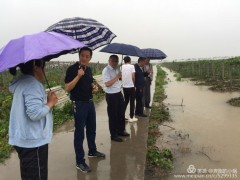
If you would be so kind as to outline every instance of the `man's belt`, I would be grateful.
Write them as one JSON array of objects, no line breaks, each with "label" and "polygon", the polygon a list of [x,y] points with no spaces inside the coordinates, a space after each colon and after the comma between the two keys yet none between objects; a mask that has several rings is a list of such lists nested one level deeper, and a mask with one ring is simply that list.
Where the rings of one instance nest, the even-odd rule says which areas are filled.
[{"label": "man's belt", "polygon": [[73,101],[73,103],[78,103],[76,102],[84,103],[88,103],[93,102],[93,99],[88,99],[90,100],[80,101]]}]

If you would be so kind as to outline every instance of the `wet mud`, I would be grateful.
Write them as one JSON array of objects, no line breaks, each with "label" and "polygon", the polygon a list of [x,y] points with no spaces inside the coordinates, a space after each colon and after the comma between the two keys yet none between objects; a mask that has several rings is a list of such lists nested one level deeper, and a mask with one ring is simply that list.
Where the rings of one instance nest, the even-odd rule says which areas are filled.
[{"label": "wet mud", "polygon": [[[188,173],[189,167],[194,167],[198,175],[202,175],[202,179],[206,179],[206,175],[211,175],[211,171],[214,169],[218,171],[223,169],[228,170],[233,170],[236,176],[240,179],[240,174],[236,171],[240,169],[239,159],[240,155],[240,145],[239,141],[240,133],[240,124],[239,115],[240,109],[232,106],[227,103],[228,99],[239,97],[239,92],[229,92],[223,93],[213,92],[209,90],[209,86],[197,86],[191,81],[187,79],[180,82],[175,80],[174,74],[164,67],[164,69],[168,74],[167,79],[168,83],[165,87],[165,92],[167,96],[164,102],[168,107],[172,122],[165,122],[164,125],[158,126],[162,135],[158,139],[156,145],[161,148],[168,148],[174,153],[174,168],[170,174],[170,175],[162,179],[177,179],[177,175],[193,175]],[[204,173],[199,171],[204,169]]]}]

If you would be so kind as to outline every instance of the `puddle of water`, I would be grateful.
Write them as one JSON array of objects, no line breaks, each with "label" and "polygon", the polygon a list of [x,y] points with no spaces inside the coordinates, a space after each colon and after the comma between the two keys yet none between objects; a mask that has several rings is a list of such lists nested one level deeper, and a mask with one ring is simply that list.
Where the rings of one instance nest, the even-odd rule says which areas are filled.
[{"label": "puddle of water", "polygon": [[[175,130],[164,127],[163,132],[167,137],[162,138],[158,143],[164,143],[171,144],[171,139],[175,144],[173,149],[177,151],[181,151],[179,147],[182,145],[184,151],[177,154],[177,158],[174,162],[175,167],[172,174],[186,174],[189,165],[194,165],[196,169],[236,169],[240,171],[240,165],[239,161],[240,153],[240,145],[239,141],[240,133],[240,120],[239,118],[240,108],[231,106],[225,102],[232,98],[240,96],[240,93],[218,93],[210,91],[207,86],[197,86],[192,82],[188,80],[185,80],[181,82],[177,82],[173,76],[174,74],[164,67],[164,69],[168,74],[168,83],[165,87],[165,92],[168,98],[164,101],[169,108],[170,115],[173,122],[167,124],[175,128]],[[179,139],[174,141],[170,136],[178,133],[185,136],[185,140]],[[182,102],[183,106],[179,106]]]}]

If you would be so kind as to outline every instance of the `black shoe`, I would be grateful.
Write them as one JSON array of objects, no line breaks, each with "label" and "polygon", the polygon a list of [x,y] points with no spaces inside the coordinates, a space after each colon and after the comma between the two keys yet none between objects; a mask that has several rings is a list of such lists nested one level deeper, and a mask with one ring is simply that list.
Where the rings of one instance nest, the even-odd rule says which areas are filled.
[{"label": "black shoe", "polygon": [[89,166],[84,162],[83,163],[77,164],[76,163],[76,168],[80,170],[85,173],[91,172],[91,170]]},{"label": "black shoe", "polygon": [[94,153],[88,153],[88,157],[92,157],[105,158],[105,154],[97,151]]},{"label": "black shoe", "polygon": [[124,141],[120,138],[118,137],[114,137],[110,139],[113,141],[120,142],[122,142]]},{"label": "black shoe", "polygon": [[130,136],[130,134],[125,131],[121,133],[118,133],[119,136]]},{"label": "black shoe", "polygon": [[140,114],[137,116],[144,117],[148,117],[148,116],[144,114]]}]

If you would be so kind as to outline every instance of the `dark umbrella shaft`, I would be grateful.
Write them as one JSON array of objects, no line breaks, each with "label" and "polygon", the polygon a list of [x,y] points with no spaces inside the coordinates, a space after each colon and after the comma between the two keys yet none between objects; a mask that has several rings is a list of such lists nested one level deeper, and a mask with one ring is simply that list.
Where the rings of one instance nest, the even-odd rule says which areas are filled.
[{"label": "dark umbrella shaft", "polygon": [[44,75],[44,77],[46,81],[48,87],[51,92],[51,90],[50,85],[46,76],[44,69],[42,69],[42,71]]}]

